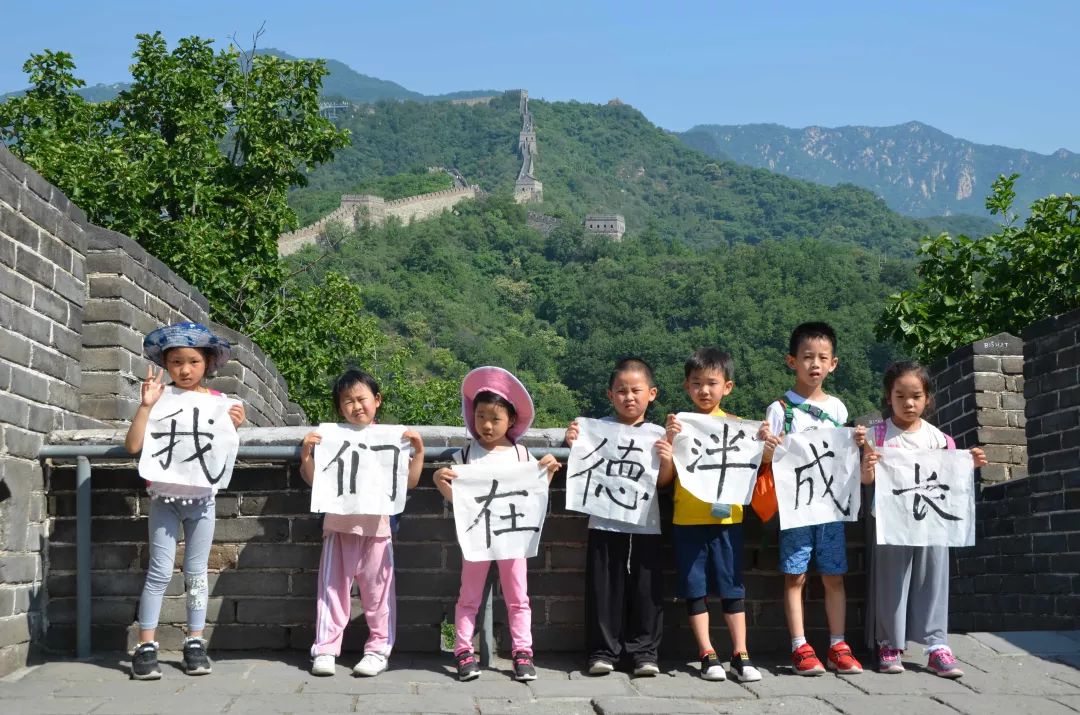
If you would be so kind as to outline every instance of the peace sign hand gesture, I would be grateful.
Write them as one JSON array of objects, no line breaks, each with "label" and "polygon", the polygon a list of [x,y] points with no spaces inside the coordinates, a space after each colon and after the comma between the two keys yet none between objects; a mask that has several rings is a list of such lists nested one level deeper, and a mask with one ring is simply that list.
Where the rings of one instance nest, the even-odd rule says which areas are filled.
[{"label": "peace sign hand gesture", "polygon": [[164,390],[163,379],[164,369],[155,370],[151,364],[148,368],[147,378],[141,383],[141,405],[147,407],[152,407],[162,395]]}]

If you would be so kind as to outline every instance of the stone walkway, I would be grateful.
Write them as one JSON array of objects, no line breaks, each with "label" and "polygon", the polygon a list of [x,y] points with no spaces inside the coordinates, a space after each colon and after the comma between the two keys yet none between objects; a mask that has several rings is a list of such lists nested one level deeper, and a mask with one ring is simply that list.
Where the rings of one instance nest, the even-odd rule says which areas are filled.
[{"label": "stone walkway", "polygon": [[88,661],[56,661],[22,670],[0,680],[0,713],[6,715],[60,713],[362,712],[367,713],[531,713],[554,714],[757,713],[805,715],[909,712],[913,715],[1075,715],[1080,712],[1080,630],[1064,632],[984,633],[952,636],[953,651],[964,664],[966,676],[956,681],[942,680],[925,670],[920,648],[909,648],[908,671],[897,676],[867,672],[857,676],[795,677],[779,659],[760,659],[765,676],[759,683],[706,682],[697,677],[697,664],[663,663],[666,671],[656,678],[630,678],[622,672],[600,677],[585,676],[568,657],[539,657],[539,679],[528,684],[513,682],[508,661],[498,661],[475,682],[458,683],[449,658],[394,655],[390,670],[375,678],[353,678],[349,669],[357,656],[343,657],[335,677],[317,678],[307,673],[308,659],[297,653],[218,654],[211,676],[187,677],[179,668],[179,653],[162,653],[163,680],[151,682],[129,681],[127,655],[100,655]]}]

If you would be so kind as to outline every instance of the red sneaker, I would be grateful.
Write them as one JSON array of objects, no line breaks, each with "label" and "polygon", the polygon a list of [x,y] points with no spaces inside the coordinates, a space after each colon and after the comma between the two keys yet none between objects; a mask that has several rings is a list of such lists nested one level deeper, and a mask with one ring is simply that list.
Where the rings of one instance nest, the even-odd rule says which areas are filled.
[{"label": "red sneaker", "polygon": [[817,676],[824,673],[825,669],[821,662],[817,657],[812,646],[805,642],[792,652],[792,658],[793,670],[795,674],[803,676]]},{"label": "red sneaker", "polygon": [[828,655],[828,667],[840,674],[858,674],[864,672],[861,664],[855,659],[849,646],[846,642],[842,641],[830,648]]}]

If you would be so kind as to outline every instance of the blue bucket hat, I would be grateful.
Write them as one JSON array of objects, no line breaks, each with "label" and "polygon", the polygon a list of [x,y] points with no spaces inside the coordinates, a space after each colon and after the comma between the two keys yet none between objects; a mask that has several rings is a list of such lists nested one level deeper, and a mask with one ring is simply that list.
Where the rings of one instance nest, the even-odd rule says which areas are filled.
[{"label": "blue bucket hat", "polygon": [[207,351],[207,373],[212,373],[227,363],[231,356],[231,347],[229,342],[215,335],[202,323],[184,322],[158,328],[144,338],[143,345],[145,356],[155,364],[164,368],[164,352],[170,348],[183,347],[199,348]]}]

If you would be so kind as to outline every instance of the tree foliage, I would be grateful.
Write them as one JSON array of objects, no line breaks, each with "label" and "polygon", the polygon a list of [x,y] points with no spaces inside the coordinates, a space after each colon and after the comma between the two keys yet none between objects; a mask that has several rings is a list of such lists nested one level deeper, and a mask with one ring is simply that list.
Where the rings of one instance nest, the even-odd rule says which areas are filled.
[{"label": "tree foliage", "polygon": [[1001,332],[1019,333],[1028,325],[1043,318],[1080,307],[1080,199],[1069,195],[1048,197],[1035,201],[1022,226],[1016,226],[1012,209],[1015,193],[1013,188],[1017,175],[998,177],[986,202],[987,208],[1007,221],[998,232],[980,239],[944,234],[923,239],[919,249],[918,286],[889,297],[877,331],[880,338],[894,340],[927,361],[946,355],[958,347]]}]

